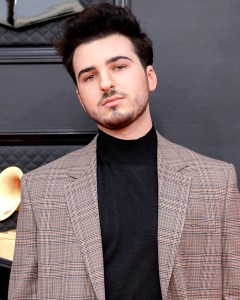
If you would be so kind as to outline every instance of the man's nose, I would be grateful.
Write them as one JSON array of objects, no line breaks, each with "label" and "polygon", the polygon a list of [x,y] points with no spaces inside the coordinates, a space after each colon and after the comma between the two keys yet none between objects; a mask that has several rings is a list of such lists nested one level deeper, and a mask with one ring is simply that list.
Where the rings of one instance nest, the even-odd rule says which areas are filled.
[{"label": "man's nose", "polygon": [[107,91],[115,86],[114,81],[111,75],[107,72],[106,72],[102,74],[101,73],[100,80],[100,87],[102,91]]}]

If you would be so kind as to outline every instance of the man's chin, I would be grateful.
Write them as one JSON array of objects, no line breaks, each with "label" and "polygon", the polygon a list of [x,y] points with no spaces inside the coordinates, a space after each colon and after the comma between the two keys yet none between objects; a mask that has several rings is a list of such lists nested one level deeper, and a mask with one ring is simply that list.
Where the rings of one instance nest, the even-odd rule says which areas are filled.
[{"label": "man's chin", "polygon": [[96,122],[102,127],[111,130],[120,130],[125,128],[134,122],[134,117],[129,115],[127,118],[117,118],[109,120],[104,120],[100,122]]},{"label": "man's chin", "polygon": [[127,122],[125,123],[110,123],[98,124],[102,127],[110,130],[120,130],[125,128],[131,124],[133,122]]}]

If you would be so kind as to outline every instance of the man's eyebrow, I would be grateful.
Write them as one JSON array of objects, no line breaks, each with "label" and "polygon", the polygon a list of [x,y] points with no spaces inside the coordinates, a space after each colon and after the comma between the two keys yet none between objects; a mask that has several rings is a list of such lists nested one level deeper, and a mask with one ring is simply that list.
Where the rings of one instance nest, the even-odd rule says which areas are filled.
[{"label": "man's eyebrow", "polygon": [[109,59],[106,60],[106,64],[107,64],[118,61],[118,60],[122,59],[126,59],[130,61],[132,61],[132,59],[128,57],[124,56],[116,56],[114,57],[113,57]]},{"label": "man's eyebrow", "polygon": [[[124,56],[116,56],[111,58],[110,58],[106,60],[106,64],[109,64],[117,61],[121,59],[126,59],[130,61],[131,61],[133,60],[128,57]],[[94,66],[90,66],[90,67],[85,68],[79,71],[77,78],[79,79],[82,74],[92,71],[96,69]]]},{"label": "man's eyebrow", "polygon": [[77,78],[79,79],[82,74],[92,71],[96,69],[94,66],[90,66],[90,67],[85,68],[79,71]]}]

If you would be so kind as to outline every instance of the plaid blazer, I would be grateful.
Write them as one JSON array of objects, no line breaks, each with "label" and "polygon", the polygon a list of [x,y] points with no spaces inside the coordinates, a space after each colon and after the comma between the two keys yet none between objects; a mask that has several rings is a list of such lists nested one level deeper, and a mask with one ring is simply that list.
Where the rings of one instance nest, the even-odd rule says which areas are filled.
[{"label": "plaid blazer", "polygon": [[[232,165],[202,156],[170,142],[158,135],[158,195],[159,203],[158,226],[159,273],[163,300],[204,300],[240,300],[240,198],[236,183],[236,175]],[[18,222],[15,252],[10,281],[9,299],[35,300],[105,299],[103,259],[97,195],[96,162],[96,138],[89,145],[81,149],[25,175],[22,180],[22,199]]]}]

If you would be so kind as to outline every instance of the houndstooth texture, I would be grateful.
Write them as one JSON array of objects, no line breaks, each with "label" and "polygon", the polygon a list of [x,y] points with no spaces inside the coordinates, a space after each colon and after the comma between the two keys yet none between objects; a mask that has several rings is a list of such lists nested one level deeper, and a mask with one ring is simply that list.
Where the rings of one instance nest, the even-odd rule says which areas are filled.
[{"label": "houndstooth texture", "polygon": [[[232,165],[202,156],[182,147],[171,143],[158,135],[158,245],[160,282],[163,300],[240,300],[240,197],[236,182],[236,175]],[[26,175],[23,180],[22,206],[19,215],[15,253],[10,281],[9,300],[45,299],[52,300],[92,299],[105,300],[103,259],[97,193],[96,156],[96,138],[89,145]]]}]

